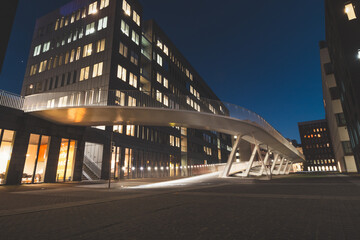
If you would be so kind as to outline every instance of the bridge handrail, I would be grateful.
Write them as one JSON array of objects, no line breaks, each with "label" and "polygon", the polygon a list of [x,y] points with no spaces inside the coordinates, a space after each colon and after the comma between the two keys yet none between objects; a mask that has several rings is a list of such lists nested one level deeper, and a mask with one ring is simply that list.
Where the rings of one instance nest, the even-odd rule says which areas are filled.
[{"label": "bridge handrail", "polygon": [[19,95],[15,94],[2,90],[0,90],[0,106],[3,106],[20,110],[23,110],[24,101],[24,97],[23,97]]}]

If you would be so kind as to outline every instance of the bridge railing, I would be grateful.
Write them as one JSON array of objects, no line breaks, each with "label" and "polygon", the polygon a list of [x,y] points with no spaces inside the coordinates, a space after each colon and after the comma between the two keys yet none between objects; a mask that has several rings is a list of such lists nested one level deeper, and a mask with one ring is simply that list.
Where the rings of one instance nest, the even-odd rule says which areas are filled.
[{"label": "bridge railing", "polygon": [[0,106],[4,106],[7,107],[21,110],[23,109],[24,99],[22,96],[7,92],[3,90],[0,90]]},{"label": "bridge railing", "polygon": [[276,130],[264,119],[257,114],[243,107],[227,103],[217,100],[202,98],[195,92],[191,95],[168,94],[155,91],[150,92],[122,90],[118,91],[98,89],[91,89],[93,90],[70,92],[56,92],[37,94],[25,97],[24,108],[24,112],[29,112],[45,110],[57,108],[82,107],[105,106],[141,107],[154,108],[163,108],[180,110],[195,111],[204,113],[220,115],[234,118],[256,124],[260,126],[279,140],[279,141],[289,143],[289,148],[295,148]]}]

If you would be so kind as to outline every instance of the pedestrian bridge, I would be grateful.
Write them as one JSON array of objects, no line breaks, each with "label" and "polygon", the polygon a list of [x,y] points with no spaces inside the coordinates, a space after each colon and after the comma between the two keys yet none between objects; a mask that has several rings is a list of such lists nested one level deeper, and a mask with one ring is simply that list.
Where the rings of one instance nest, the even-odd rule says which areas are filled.
[{"label": "pedestrian bridge", "polygon": [[[31,114],[56,123],[79,126],[128,125],[161,126],[175,126],[220,132],[236,136],[229,159],[220,176],[225,177],[232,173],[241,171],[244,176],[248,176],[251,170],[258,165],[259,171],[255,174],[260,175],[273,173],[284,174],[288,173],[292,164],[304,161],[304,156],[286,139],[259,115],[244,108],[216,100],[204,99],[198,96],[194,97],[136,91],[106,91],[98,90],[75,92],[60,92],[37,94],[25,97],[23,110]],[[237,148],[239,148],[241,163],[234,164],[240,167],[233,166]]]}]

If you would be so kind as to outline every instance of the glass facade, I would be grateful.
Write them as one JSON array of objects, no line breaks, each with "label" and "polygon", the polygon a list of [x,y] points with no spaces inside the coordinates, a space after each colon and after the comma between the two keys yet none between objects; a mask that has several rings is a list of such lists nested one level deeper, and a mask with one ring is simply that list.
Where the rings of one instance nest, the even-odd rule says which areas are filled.
[{"label": "glass facade", "polygon": [[25,163],[22,179],[22,183],[42,183],[44,180],[48,155],[49,148],[50,142],[50,137],[41,135],[31,134],[30,137]]},{"label": "glass facade", "polygon": [[120,177],[120,166],[121,152],[121,148],[119,147],[114,147],[112,150],[111,170],[111,177],[115,179],[119,179]]},{"label": "glass facade", "polygon": [[15,134],[15,132],[10,130],[0,129],[0,184],[5,184],[8,169],[12,152]]},{"label": "glass facade", "polygon": [[73,180],[73,176],[75,160],[76,147],[77,143],[75,140],[66,139],[62,139],[60,149],[58,164],[56,177],[56,181],[59,182],[71,181]]}]

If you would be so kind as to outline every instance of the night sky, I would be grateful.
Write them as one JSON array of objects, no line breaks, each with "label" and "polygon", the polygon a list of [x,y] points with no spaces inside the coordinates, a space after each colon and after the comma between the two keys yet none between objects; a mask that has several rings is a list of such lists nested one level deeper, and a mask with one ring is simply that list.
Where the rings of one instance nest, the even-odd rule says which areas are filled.
[{"label": "night sky", "polygon": [[[324,8],[322,0],[305,0],[299,1],[280,0],[276,1],[262,0],[254,1],[236,0],[223,0],[219,1],[207,0],[179,0],[175,1],[163,0],[140,0],[144,8],[145,19],[154,18],[178,48],[219,97],[223,101],[239,105],[258,113],[286,137],[299,140],[297,122],[321,119],[325,118],[322,99],[321,77],[318,42],[324,39]],[[18,9],[2,73],[0,77],[1,89],[16,93],[20,93],[36,19],[72,0],[20,0]]]}]

